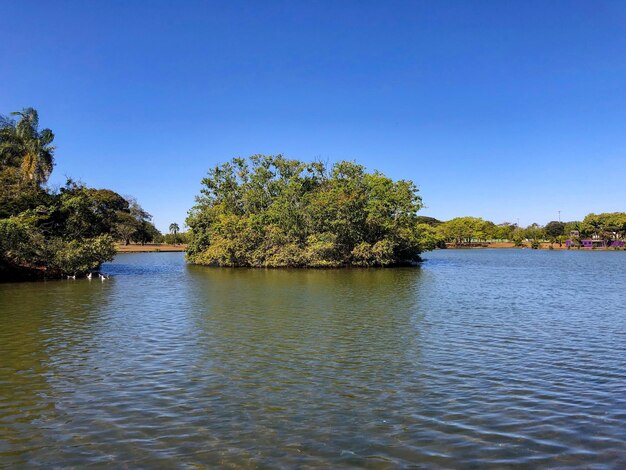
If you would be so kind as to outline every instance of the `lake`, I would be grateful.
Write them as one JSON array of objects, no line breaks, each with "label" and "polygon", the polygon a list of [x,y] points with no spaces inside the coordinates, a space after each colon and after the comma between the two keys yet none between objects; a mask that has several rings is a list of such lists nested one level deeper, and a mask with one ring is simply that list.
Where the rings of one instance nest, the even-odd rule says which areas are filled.
[{"label": "lake", "polygon": [[122,254],[103,268],[113,276],[110,280],[76,280],[0,285],[0,468],[73,466],[165,468],[216,467],[255,468],[394,468],[413,465],[424,467],[625,467],[626,456],[626,252],[499,250],[443,250],[425,254],[426,261],[419,268],[323,270],[260,270],[187,266],[181,253]]}]

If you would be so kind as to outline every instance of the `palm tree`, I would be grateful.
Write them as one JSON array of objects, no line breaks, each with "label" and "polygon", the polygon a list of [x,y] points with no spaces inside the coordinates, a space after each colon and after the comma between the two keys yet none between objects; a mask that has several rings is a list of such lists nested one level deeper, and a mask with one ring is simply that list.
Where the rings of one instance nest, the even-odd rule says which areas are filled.
[{"label": "palm tree", "polygon": [[26,108],[19,112],[10,113],[21,118],[16,124],[12,119],[2,118],[0,124],[0,161],[11,166],[19,167],[20,179],[24,182],[30,182],[38,186],[45,184],[53,169],[55,148],[52,144],[55,134],[49,129],[38,130],[39,122],[37,110],[31,108]]},{"label": "palm tree", "polygon": [[174,238],[174,244],[177,244],[177,240],[176,236],[179,230],[179,227],[177,223],[171,223],[169,226],[169,231],[173,234]]}]

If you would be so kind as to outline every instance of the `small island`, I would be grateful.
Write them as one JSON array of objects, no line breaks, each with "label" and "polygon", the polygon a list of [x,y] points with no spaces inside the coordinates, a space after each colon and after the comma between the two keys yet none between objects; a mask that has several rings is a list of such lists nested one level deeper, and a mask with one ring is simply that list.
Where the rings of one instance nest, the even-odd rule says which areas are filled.
[{"label": "small island", "polygon": [[363,166],[349,161],[341,161],[330,167],[319,161],[309,163],[278,156],[253,155],[247,159],[237,158],[211,169],[202,182],[203,188],[186,222],[190,229],[187,260],[196,264],[235,267],[376,267],[410,265],[420,261],[420,253],[435,248],[437,241],[434,230],[430,225],[418,223],[417,215],[423,204],[414,182],[406,180],[394,181],[380,172],[367,172]]}]

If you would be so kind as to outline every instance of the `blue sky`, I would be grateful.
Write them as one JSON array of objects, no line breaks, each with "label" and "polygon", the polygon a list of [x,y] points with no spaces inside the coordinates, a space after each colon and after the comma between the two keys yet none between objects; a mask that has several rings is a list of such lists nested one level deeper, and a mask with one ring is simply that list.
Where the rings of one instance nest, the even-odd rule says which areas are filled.
[{"label": "blue sky", "polygon": [[336,160],[353,159],[394,178],[414,179],[427,207],[422,214],[444,219],[471,214],[498,222],[545,223],[556,218],[559,209],[563,220],[581,219],[587,212],[626,211],[626,3],[621,1],[467,1],[395,2],[339,1],[229,2],[189,1],[2,1],[0,21],[0,114],[31,106],[39,110],[42,124],[57,133],[57,164],[50,183],[61,184],[66,175],[137,198],[162,231],[172,222],[182,224],[208,168],[236,156],[282,153],[291,158]]}]

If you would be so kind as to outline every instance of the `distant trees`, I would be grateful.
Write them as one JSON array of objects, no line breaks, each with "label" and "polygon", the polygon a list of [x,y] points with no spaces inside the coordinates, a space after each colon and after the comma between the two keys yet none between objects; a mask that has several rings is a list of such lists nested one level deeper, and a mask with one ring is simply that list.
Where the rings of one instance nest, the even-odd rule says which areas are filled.
[{"label": "distant trees", "polygon": [[620,212],[614,212],[612,213],[588,214],[580,224],[580,227],[583,235],[605,240],[611,240],[622,239],[626,237],[626,213]]},{"label": "distant trees", "polygon": [[[477,242],[499,240],[508,240],[513,242],[515,246],[522,246],[529,243],[532,248],[538,248],[542,242],[558,243],[561,247],[566,237],[574,238],[575,243],[581,238],[590,238],[607,241],[626,239],[626,213],[620,212],[613,213],[589,214],[581,221],[572,221],[568,222],[550,221],[544,226],[534,223],[525,228],[519,227],[515,224],[505,223],[497,225],[479,218],[471,217],[461,217],[442,222],[436,226],[437,233],[445,242],[461,245]],[[575,237],[571,237],[572,233],[577,233]]]},{"label": "distant trees", "polygon": [[189,234],[186,232],[176,232],[176,238],[174,238],[174,234],[171,232],[165,233],[155,237],[153,241],[157,243],[172,244],[187,244],[189,241]]},{"label": "distant trees", "polygon": [[443,223],[442,221],[432,217],[424,216],[417,216],[416,219],[416,223],[421,224],[425,224],[433,227],[437,227]]},{"label": "distant trees", "polygon": [[119,240],[120,238],[126,246],[132,241],[143,244],[154,240],[160,233],[151,222],[152,216],[142,208],[134,197],[125,196],[125,209],[117,213],[117,221],[115,227],[115,232]]},{"label": "distant trees", "polygon": [[498,225],[494,227],[493,234],[493,238],[500,241],[505,240],[512,240],[514,235],[515,231],[520,228],[515,224],[513,224],[506,222],[503,223]]},{"label": "distant trees", "polygon": [[563,237],[565,234],[565,223],[558,221],[551,221],[544,227],[545,233],[552,243],[558,242],[560,246],[562,245]]},{"label": "distant trees", "polygon": [[153,223],[147,220],[145,220],[140,223],[138,230],[132,235],[131,240],[136,243],[143,245],[147,243],[157,242],[160,238],[162,236],[159,230],[155,227]]},{"label": "distant trees", "polygon": [[247,159],[238,158],[213,168],[202,181],[203,187],[196,206],[190,211],[187,224],[190,228],[190,240],[187,255],[190,262],[226,266],[300,267],[305,266],[383,266],[418,261],[420,252],[435,247],[435,233],[428,224],[418,224],[417,213],[423,205],[413,182],[404,180],[394,181],[378,172],[368,173],[362,166],[352,162],[340,162],[328,168],[321,162],[307,163],[278,156],[255,155]]},{"label": "distant trees", "polygon": [[459,217],[442,223],[437,226],[437,230],[444,240],[460,245],[474,242],[483,241],[494,238],[497,228],[492,222],[486,221],[480,218],[472,217]]},{"label": "distant trees", "polygon": [[536,223],[533,223],[527,227],[523,230],[523,234],[524,238],[531,242],[531,248],[535,249],[539,248],[541,242],[545,239],[546,233],[543,227]]}]

